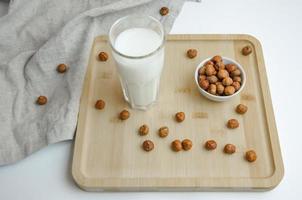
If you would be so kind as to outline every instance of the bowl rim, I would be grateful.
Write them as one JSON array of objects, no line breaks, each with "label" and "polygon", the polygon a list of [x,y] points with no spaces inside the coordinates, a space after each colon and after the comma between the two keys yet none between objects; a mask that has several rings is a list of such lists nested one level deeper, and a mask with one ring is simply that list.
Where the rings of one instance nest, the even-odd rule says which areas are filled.
[{"label": "bowl rim", "polygon": [[195,82],[198,88],[204,92],[211,97],[219,99],[228,99],[233,97],[237,95],[242,91],[245,86],[246,80],[246,74],[241,64],[234,60],[230,58],[222,56],[222,59],[234,64],[238,67],[241,72],[242,84],[239,90],[237,91],[233,94],[228,96],[219,96],[211,94],[199,86],[198,79],[198,72],[200,68],[204,67],[204,63],[211,60],[214,57],[209,57],[200,62],[197,66],[195,72],[194,76]]}]

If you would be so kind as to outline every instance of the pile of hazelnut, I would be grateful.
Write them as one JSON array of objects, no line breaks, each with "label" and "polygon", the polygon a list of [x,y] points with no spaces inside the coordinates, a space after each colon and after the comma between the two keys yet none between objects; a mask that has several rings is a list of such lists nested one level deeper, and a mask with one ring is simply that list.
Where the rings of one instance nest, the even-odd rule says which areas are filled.
[{"label": "pile of hazelnut", "polygon": [[224,96],[228,96],[233,94],[240,89],[241,85],[242,78],[241,77],[241,72],[235,64],[224,64],[221,56],[217,55],[210,59],[212,60],[206,62],[203,67],[200,68],[198,72],[198,82],[200,87],[204,90],[213,95]]}]

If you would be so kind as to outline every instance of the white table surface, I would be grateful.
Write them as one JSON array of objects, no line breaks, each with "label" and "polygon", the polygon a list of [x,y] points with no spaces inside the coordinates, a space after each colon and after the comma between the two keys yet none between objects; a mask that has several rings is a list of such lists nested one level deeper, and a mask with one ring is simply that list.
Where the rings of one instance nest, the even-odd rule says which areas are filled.
[{"label": "white table surface", "polygon": [[45,200],[50,199],[78,200],[103,199],[165,199],[170,198],[175,200],[186,198],[198,199],[202,198],[211,199],[285,199],[302,199],[302,190],[298,187],[301,185],[302,171],[301,145],[302,135],[301,127],[302,121],[302,63],[301,59],[302,47],[302,1],[296,0],[289,1],[283,0],[268,0],[264,1],[258,0],[204,0],[201,4],[190,2],[186,3],[172,30],[172,33],[248,33],[257,37],[262,43],[269,82],[285,168],[285,175],[281,183],[274,190],[266,192],[185,192],[173,193],[169,192],[163,193],[158,192],[148,193],[90,193],[82,191],[74,183],[70,172],[73,148],[72,141],[58,143],[45,148],[25,159],[13,165],[0,167],[0,199],[6,200],[31,199],[29,200],[41,199]]}]

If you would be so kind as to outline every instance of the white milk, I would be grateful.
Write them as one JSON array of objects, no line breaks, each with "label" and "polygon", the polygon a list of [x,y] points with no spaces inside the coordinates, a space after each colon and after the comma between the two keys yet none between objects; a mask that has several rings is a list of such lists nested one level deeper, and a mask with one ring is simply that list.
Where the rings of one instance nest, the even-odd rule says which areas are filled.
[{"label": "white milk", "polygon": [[[146,109],[148,105],[153,103],[157,100],[161,72],[163,67],[164,59],[164,47],[150,56],[147,56],[143,58],[127,58],[117,54],[118,53],[113,52],[117,65],[125,98],[130,103],[132,107],[137,108]],[[115,40],[114,47],[117,51],[125,55],[134,57],[147,55],[158,49],[162,42],[162,38],[154,30],[143,28],[131,28],[120,33]]]}]

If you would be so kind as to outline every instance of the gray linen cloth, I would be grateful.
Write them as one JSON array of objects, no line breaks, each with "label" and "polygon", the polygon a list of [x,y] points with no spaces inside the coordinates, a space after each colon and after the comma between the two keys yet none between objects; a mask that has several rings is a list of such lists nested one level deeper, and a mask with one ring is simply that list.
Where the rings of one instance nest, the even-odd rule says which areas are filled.
[{"label": "gray linen cloth", "polygon": [[[45,146],[59,141],[72,139],[76,128],[80,97],[91,45],[95,36],[108,33],[108,29],[114,21],[123,16],[135,13],[151,15],[160,20],[168,33],[183,4],[184,0],[60,0],[12,0],[9,5],[8,14],[0,18],[0,165],[13,163],[27,156]],[[58,74],[55,67],[60,63],[65,63],[70,67],[68,72],[64,74]],[[40,94],[48,97],[48,103],[43,106],[38,106],[35,101]],[[159,9],[163,6],[167,6],[170,10],[169,14],[163,17],[159,13]]]}]

